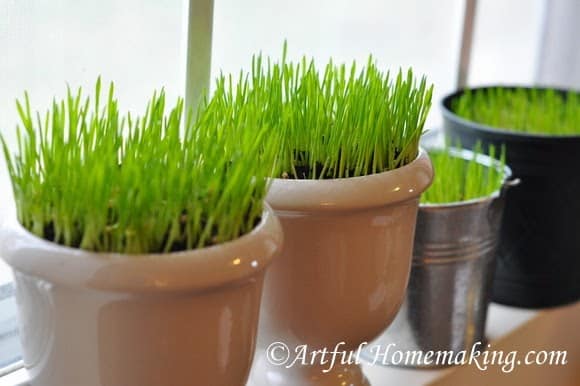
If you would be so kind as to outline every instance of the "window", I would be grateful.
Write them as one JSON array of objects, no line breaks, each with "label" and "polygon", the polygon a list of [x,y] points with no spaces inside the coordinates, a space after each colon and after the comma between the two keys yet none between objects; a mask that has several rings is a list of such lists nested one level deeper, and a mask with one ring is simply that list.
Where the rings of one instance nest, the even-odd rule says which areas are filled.
[{"label": "window", "polygon": [[[16,304],[15,304],[13,284],[5,277],[0,285],[0,368],[6,367],[20,359],[20,350],[17,329]],[[4,274],[8,271],[3,267],[2,274]]]}]

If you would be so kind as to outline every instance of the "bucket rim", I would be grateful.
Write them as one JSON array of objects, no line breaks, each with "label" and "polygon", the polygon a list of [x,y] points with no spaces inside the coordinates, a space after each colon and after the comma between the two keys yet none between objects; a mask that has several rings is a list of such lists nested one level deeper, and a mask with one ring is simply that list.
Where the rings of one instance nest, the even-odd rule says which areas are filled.
[{"label": "bucket rim", "polygon": [[[519,184],[519,180],[514,180],[511,169],[507,164],[503,166],[504,179],[501,186],[489,195],[462,201],[456,201],[445,203],[420,203],[419,210],[440,210],[444,209],[457,208],[487,204],[502,196],[503,193],[507,187]],[[471,150],[454,147],[447,149],[452,156],[469,161],[475,157],[476,162],[490,168],[494,167],[497,171],[503,169],[500,161],[484,154],[476,154]],[[445,147],[432,147],[426,149],[429,153],[433,152],[444,151]],[[436,171],[434,178],[437,178]]]},{"label": "bucket rim", "polygon": [[464,88],[446,95],[440,102],[441,111],[444,118],[460,123],[467,129],[494,135],[499,135],[508,139],[514,140],[543,141],[567,141],[580,139],[580,134],[568,134],[556,135],[552,134],[523,132],[502,127],[494,126],[461,117],[452,108],[451,103],[456,99],[468,91],[486,90],[500,88],[508,90],[521,89],[530,90],[534,89],[539,90],[552,90],[562,94],[570,92],[575,93],[580,93],[580,90],[545,86],[540,86],[536,87],[527,85],[507,84],[490,84],[482,86]]}]

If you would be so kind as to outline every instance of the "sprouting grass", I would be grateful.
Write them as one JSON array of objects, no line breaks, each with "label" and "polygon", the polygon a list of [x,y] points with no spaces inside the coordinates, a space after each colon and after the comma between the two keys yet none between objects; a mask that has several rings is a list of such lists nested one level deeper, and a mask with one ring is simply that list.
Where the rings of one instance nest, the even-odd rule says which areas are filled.
[{"label": "sprouting grass", "polygon": [[468,90],[453,102],[452,109],[456,114],[463,118],[497,128],[520,132],[553,135],[580,135],[580,93],[570,91],[564,94],[552,89],[542,89],[508,88],[496,87],[487,89]]},{"label": "sprouting grass", "polygon": [[462,158],[459,154],[457,149],[447,146],[443,149],[433,150],[429,152],[435,173],[433,183],[423,194],[421,198],[421,204],[443,204],[452,203],[487,197],[501,188],[505,178],[505,150],[498,154],[494,146],[489,147],[489,156],[499,162],[494,166],[490,167],[477,161],[477,157],[482,154],[481,146],[477,145],[473,151],[473,156],[469,159]]},{"label": "sprouting grass", "polygon": [[267,185],[267,176],[271,175],[279,143],[251,120],[251,114],[243,114],[225,124],[212,104],[195,120],[184,118],[182,99],[178,100],[175,106],[167,109],[164,92],[157,93],[151,99],[143,117],[119,114],[112,83],[103,100],[99,78],[93,96],[84,98],[80,89],[75,94],[69,90],[64,100],[54,102],[45,115],[32,113],[28,96],[16,104],[22,123],[18,130],[18,150],[13,156],[3,139],[4,150],[13,186],[19,223],[36,235],[63,245],[99,252],[142,253],[158,253],[199,248],[231,240],[252,230],[261,217]]},{"label": "sprouting grass", "polygon": [[400,71],[393,78],[389,72],[381,72],[371,56],[360,70],[355,62],[350,66],[328,63],[321,72],[312,60],[303,59],[296,63],[286,60],[286,46],[281,62],[274,62],[259,55],[253,58],[251,71],[247,73],[242,71],[236,81],[229,77],[222,76],[218,79],[213,99],[228,116],[235,116],[248,105],[259,112],[260,126],[270,127],[271,135],[282,137],[283,145],[278,158],[281,172],[277,177],[303,179],[344,178],[382,172],[400,167],[414,160],[418,153],[419,141],[432,100],[432,86],[427,85],[425,77],[417,80],[411,69],[404,73]]}]

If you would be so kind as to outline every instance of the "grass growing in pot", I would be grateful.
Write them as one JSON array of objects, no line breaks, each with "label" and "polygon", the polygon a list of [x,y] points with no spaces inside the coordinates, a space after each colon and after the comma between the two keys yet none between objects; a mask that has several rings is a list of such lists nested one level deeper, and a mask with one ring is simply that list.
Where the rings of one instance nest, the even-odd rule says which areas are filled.
[{"label": "grass growing in pot", "polygon": [[505,179],[505,150],[498,155],[495,147],[491,146],[489,150],[489,156],[493,159],[498,158],[498,164],[491,167],[476,161],[481,153],[481,145],[474,149],[472,158],[468,160],[460,157],[457,149],[447,146],[443,149],[431,150],[429,154],[435,173],[432,185],[421,196],[421,204],[445,204],[459,202],[488,197],[502,187]]},{"label": "grass growing in pot", "polygon": [[[80,89],[75,94],[69,90],[65,99],[53,102],[52,106],[44,115],[32,112],[27,94],[17,106],[22,123],[18,128],[18,151],[13,156],[3,140],[4,151],[12,181],[19,222],[35,235],[63,245],[99,252],[140,253],[157,253],[198,248],[232,240],[252,230],[260,219],[267,186],[266,177],[272,174],[275,154],[279,147],[276,137],[267,136],[266,130],[256,126],[247,110],[226,122],[218,117],[222,112],[209,101],[207,110],[195,120],[184,120],[182,99],[168,109],[164,92],[153,95],[142,118],[120,114],[112,83],[104,99],[98,79],[93,97],[84,98]],[[250,124],[253,130],[244,130]]]},{"label": "grass growing in pot", "polygon": [[272,134],[282,137],[283,146],[279,156],[281,172],[277,177],[303,179],[345,178],[383,172],[400,167],[413,161],[418,153],[419,141],[432,98],[432,88],[423,76],[419,81],[410,69],[406,72],[399,71],[395,76],[381,71],[370,56],[366,65],[360,68],[354,62],[351,66],[336,65],[331,61],[320,71],[312,60],[303,59],[296,63],[288,61],[285,50],[281,63],[263,59],[261,55],[253,58],[251,73],[242,72],[236,82],[230,77],[219,77],[213,101],[232,117],[249,108],[259,113],[260,126],[270,126]]},{"label": "grass growing in pot", "polygon": [[483,89],[467,90],[454,101],[452,108],[457,115],[463,118],[490,126],[520,132],[553,135],[580,135],[580,93],[570,91],[564,93],[551,89],[542,89],[508,88],[496,87]]},{"label": "grass growing in pot", "polygon": [[[289,341],[292,349],[302,345],[330,350],[338,344],[348,351],[375,337],[390,324],[402,300],[408,277],[419,196],[431,182],[432,169],[426,154],[419,154],[419,142],[431,103],[432,88],[423,77],[418,79],[411,70],[391,74],[380,69],[371,57],[364,64],[338,65],[331,61],[321,68],[307,58],[294,62],[287,60],[285,51],[280,62],[254,56],[250,72],[243,72],[237,77],[222,77],[218,79],[213,100],[230,117],[235,117],[249,107],[257,112],[260,126],[270,127],[270,135],[281,138],[282,145],[278,157],[280,172],[276,174],[267,199],[280,221],[285,237],[284,247],[265,278],[265,294],[262,302],[263,328],[258,342]],[[265,347],[260,347],[250,384],[267,385],[274,377],[280,384],[295,385],[331,384],[338,379],[351,385],[369,385],[358,365],[342,363],[329,372],[318,366],[297,366],[287,369],[274,366],[266,360]],[[384,291],[384,283],[389,283],[389,291]],[[406,165],[398,172],[388,172]]]}]

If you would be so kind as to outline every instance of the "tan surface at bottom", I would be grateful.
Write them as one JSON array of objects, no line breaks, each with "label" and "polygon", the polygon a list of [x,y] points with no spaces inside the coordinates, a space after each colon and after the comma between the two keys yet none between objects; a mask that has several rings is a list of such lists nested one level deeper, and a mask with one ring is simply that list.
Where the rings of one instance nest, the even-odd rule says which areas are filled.
[{"label": "tan surface at bottom", "polygon": [[[490,365],[484,372],[474,365],[467,365],[451,371],[439,379],[429,384],[429,386],[487,386],[491,385],[498,386],[580,386],[580,301],[575,304],[545,311],[521,327],[492,344],[491,350],[497,351],[501,350],[506,354],[513,351],[517,351],[517,357],[516,362],[521,359],[521,365],[516,364],[511,372],[507,373],[502,370],[502,365]],[[532,350],[537,352],[542,351],[567,351],[567,365],[524,365],[525,355]]]}]

